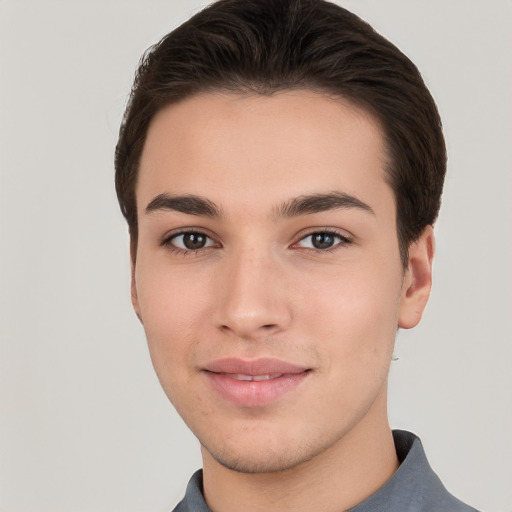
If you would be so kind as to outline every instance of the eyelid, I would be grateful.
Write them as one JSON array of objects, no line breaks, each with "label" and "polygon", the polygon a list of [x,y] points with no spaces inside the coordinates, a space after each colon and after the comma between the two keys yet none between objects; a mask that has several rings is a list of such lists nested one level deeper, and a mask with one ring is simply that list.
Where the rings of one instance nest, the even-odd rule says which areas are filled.
[{"label": "eyelid", "polygon": [[[208,229],[193,227],[184,227],[172,231],[165,234],[159,243],[159,245],[166,248],[171,251],[184,254],[194,254],[213,247],[221,248],[222,244],[218,240],[216,236],[211,234]],[[295,237],[296,241],[291,244],[290,248],[301,248],[314,251],[323,252],[328,252],[334,250],[340,246],[345,246],[353,243],[353,235],[344,230],[338,228],[326,227],[319,227],[317,228],[309,228],[300,232]],[[175,238],[186,234],[196,234],[205,236],[209,240],[208,244],[204,247],[196,249],[181,248],[172,243]],[[320,249],[312,247],[299,247],[300,242],[316,234],[320,234],[331,235],[339,240],[331,247],[324,249]]]},{"label": "eyelid", "polygon": [[[165,234],[159,243],[160,246],[164,247],[173,252],[185,254],[193,254],[216,246],[221,247],[221,243],[217,241],[216,237],[209,233],[209,230],[195,227],[185,227],[183,228],[179,228]],[[178,247],[171,242],[178,237],[187,234],[203,235],[210,241],[214,243],[198,249],[190,249]]]},{"label": "eyelid", "polygon": [[[337,228],[325,227],[320,228],[311,228],[304,232],[297,234],[297,241],[292,244],[292,248],[297,247],[320,252],[328,252],[334,250],[339,247],[351,244],[354,240],[352,235],[345,231]],[[319,249],[312,247],[311,248],[305,247],[300,247],[298,243],[316,234],[320,234],[331,235],[337,238],[339,241],[329,248],[323,249]]]},{"label": "eyelid", "polygon": [[[174,235],[169,239],[169,243],[175,247],[181,250],[186,251],[194,251],[194,249],[190,249],[184,246],[184,248],[176,244],[178,243],[173,243],[181,237],[192,234],[197,235],[203,236],[206,240],[205,245],[195,250],[205,249],[216,244],[209,236],[201,233],[189,232],[179,233]],[[184,245],[183,243],[179,245]]]}]

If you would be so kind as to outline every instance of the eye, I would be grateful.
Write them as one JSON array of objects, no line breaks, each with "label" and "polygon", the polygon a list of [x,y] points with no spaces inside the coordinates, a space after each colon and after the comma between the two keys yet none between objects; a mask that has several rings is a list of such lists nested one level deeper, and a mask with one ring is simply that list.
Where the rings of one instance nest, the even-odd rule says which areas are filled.
[{"label": "eye", "polygon": [[323,231],[312,233],[302,238],[297,244],[299,247],[317,250],[328,250],[341,244],[347,244],[351,243],[351,239],[334,232]]},{"label": "eye", "polygon": [[184,232],[176,234],[164,241],[164,244],[183,251],[195,251],[217,245],[208,235],[200,232],[191,231],[189,232]]}]

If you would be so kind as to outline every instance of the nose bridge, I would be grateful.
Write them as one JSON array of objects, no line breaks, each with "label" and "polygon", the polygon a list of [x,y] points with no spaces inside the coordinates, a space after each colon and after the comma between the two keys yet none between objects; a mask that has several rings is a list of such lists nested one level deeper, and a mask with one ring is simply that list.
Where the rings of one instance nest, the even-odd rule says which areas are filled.
[{"label": "nose bridge", "polygon": [[227,267],[224,292],[218,305],[219,309],[219,324],[222,329],[231,331],[238,336],[243,338],[267,335],[287,327],[291,317],[291,313],[287,299],[284,284],[283,270],[277,257],[269,248],[264,248],[253,245],[241,248],[231,254],[225,263]]}]

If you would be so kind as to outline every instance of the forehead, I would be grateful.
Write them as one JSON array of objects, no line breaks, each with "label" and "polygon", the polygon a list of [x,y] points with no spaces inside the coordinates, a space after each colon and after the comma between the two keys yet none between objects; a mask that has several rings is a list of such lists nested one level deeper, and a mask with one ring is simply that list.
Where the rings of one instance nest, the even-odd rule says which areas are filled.
[{"label": "forehead", "polygon": [[167,107],[158,112],[150,126],[141,159],[137,189],[138,207],[142,208],[155,196],[162,193],[195,194],[209,197],[216,201],[246,204],[267,202],[273,204],[301,194],[337,190],[357,196],[378,197],[384,190],[389,193],[384,171],[386,156],[381,128],[372,115],[344,100],[309,91],[285,91],[271,96],[204,93]]}]

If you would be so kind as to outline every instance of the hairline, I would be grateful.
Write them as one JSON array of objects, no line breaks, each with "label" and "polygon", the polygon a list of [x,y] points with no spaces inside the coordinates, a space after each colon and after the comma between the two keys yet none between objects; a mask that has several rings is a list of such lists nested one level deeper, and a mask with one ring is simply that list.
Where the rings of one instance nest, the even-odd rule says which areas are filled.
[{"label": "hairline", "polygon": [[136,261],[136,251],[138,243],[138,208],[136,194],[140,172],[141,161],[148,134],[156,116],[170,106],[180,104],[201,95],[214,94],[224,94],[241,98],[262,96],[267,97],[293,92],[306,91],[326,97],[334,101],[342,101],[348,108],[352,108],[369,117],[376,125],[382,140],[382,167],[384,180],[391,190],[395,207],[395,224],[402,266],[406,268],[408,257],[408,247],[416,240],[410,240],[408,244],[404,244],[403,235],[400,225],[401,220],[398,209],[399,204],[397,192],[394,187],[392,170],[394,164],[393,147],[388,130],[380,115],[370,103],[362,98],[348,94],[314,83],[314,79],[296,84],[283,84],[272,87],[256,82],[250,84],[248,80],[241,79],[239,83],[228,80],[221,84],[203,84],[177,98],[170,99],[156,108],[150,117],[141,142],[141,147],[138,160],[135,165],[134,185],[132,189],[135,208],[135,217],[134,221],[135,233],[130,232],[130,252],[134,265]]}]

